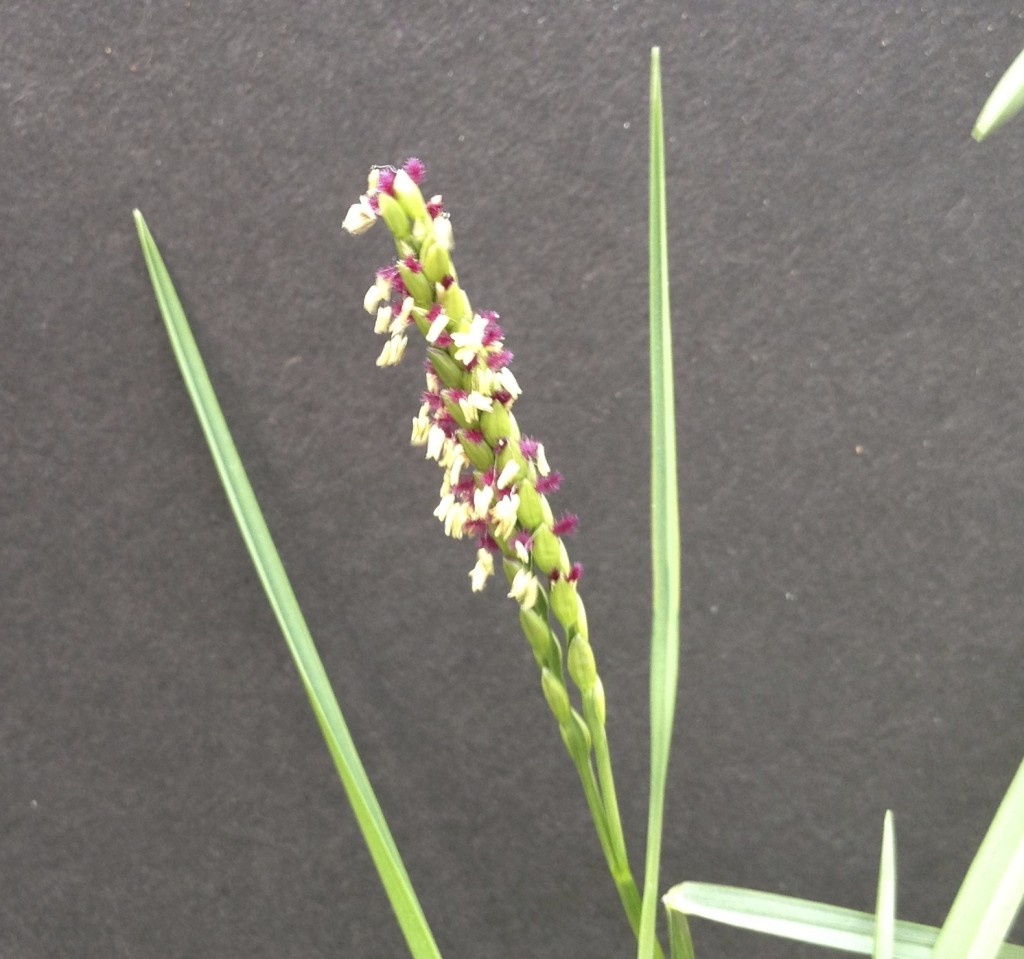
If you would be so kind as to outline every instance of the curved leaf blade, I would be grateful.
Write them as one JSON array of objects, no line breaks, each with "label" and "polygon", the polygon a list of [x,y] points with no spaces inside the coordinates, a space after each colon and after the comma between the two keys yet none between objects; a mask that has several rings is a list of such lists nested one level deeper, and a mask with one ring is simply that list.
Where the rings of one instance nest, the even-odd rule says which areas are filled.
[{"label": "curved leaf blade", "polygon": [[[870,956],[874,945],[876,917],[871,914],[841,907],[760,891],[704,883],[686,882],[672,888],[664,897],[666,907],[690,916],[703,918],[739,928],[839,950]],[[899,920],[894,923],[894,959],[931,959],[939,928]],[[997,954],[999,959],[1024,959],[1024,947],[1005,943]]]},{"label": "curved leaf blade", "polygon": [[240,531],[290,651],[363,836],[409,948],[414,959],[440,959],[440,954],[363,766],[235,446],[179,300],[156,244],[139,210],[135,210],[134,217],[146,265],[173,350]]}]

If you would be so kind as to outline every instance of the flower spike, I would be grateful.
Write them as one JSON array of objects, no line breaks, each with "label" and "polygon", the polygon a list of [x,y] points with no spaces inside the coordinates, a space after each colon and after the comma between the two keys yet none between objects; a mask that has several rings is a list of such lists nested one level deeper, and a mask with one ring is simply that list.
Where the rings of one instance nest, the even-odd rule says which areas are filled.
[{"label": "flower spike", "polygon": [[[446,472],[435,514],[449,536],[461,539],[470,532],[481,544],[470,576],[472,589],[479,592],[493,573],[492,549],[519,565],[508,595],[529,611],[544,593],[539,576],[561,576],[569,582],[572,568],[562,538],[574,530],[577,518],[570,513],[555,521],[546,495],[557,492],[562,475],[550,471],[541,442],[521,436],[512,408],[523,392],[510,367],[513,359],[496,311],[472,309],[451,261],[454,240],[450,216],[442,211],[440,195],[425,201],[419,187],[427,173],[419,158],[411,157],[398,167],[380,166],[371,170],[366,193],[350,208],[342,226],[352,234],[360,235],[382,220],[395,240],[396,259],[379,269],[362,305],[376,317],[375,332],[389,336],[376,361],[379,366],[397,365],[406,351],[412,326],[419,330],[427,347],[426,384],[418,414],[413,418],[411,440]],[[561,596],[560,607],[572,600]]]}]

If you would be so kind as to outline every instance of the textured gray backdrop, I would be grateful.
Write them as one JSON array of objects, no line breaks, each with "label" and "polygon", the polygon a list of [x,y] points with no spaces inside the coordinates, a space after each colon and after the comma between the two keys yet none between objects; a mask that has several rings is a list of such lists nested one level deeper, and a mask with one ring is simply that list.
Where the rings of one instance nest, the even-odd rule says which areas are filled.
[{"label": "textured gray backdrop", "polygon": [[[897,811],[902,917],[938,922],[1022,753],[1021,641],[1024,625],[1024,332],[1021,327],[1024,122],[977,147],[968,130],[991,85],[1024,43],[1022,3],[659,2],[461,3],[6,0],[1,18],[0,323],[0,954],[4,957],[397,957],[405,952],[283,645],[240,543],[159,324],[130,219],[143,208],[180,290],[244,458],[446,958],[630,956],[633,947],[508,600],[468,593],[471,548],[445,540],[432,515],[438,476],[406,442],[420,387],[419,359],[382,373],[361,296],[389,247],[382,233],[350,240],[338,228],[370,165],[420,155],[454,217],[459,271],[476,305],[501,312],[525,394],[516,411],[567,477],[558,504],[583,518],[575,540],[605,685],[628,834],[639,865],[646,803],[647,479],[645,213],[647,53],[663,46],[684,539],[684,647],[663,884],[690,878],[736,883],[871,908],[883,810]],[[810,955],[703,924],[696,929],[701,957]]]}]

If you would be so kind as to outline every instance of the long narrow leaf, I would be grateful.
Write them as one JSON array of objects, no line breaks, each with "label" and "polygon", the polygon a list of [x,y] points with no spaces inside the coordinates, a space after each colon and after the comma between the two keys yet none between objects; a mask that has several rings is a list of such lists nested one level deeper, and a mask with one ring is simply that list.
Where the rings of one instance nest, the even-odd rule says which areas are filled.
[{"label": "long narrow leaf", "polygon": [[[686,882],[671,889],[663,899],[670,910],[753,931],[826,947],[866,955],[871,954],[874,943],[876,920],[873,914],[766,892],[703,883]],[[894,959],[930,959],[939,931],[936,927],[896,920],[894,930]],[[1024,959],[1024,947],[1006,944],[998,952],[998,959]]]},{"label": "long narrow leaf", "polygon": [[888,810],[884,816],[883,835],[876,903],[876,917],[874,943],[872,955],[874,959],[893,959],[895,940],[896,878],[895,838],[892,811]]},{"label": "long narrow leaf", "polygon": [[228,429],[189,326],[159,252],[139,210],[134,215],[145,261],[172,347],[243,538],[279,624],[361,830],[409,948],[414,959],[440,959],[439,952],[360,759]]},{"label": "long narrow leaf", "polygon": [[979,142],[1014,116],[1024,105],[1024,51],[1022,51],[999,80],[983,107],[975,123],[971,136]]},{"label": "long narrow leaf", "polygon": [[934,959],[992,959],[997,953],[1024,899],[1024,762],[1022,762],[1002,801],[956,896],[935,947]]},{"label": "long narrow leaf", "polygon": [[678,674],[680,591],[680,557],[676,465],[673,372],[669,301],[664,154],[659,49],[653,48],[651,58],[650,105],[649,234],[649,257],[651,408],[651,494],[653,603],[650,688],[651,736],[650,785],[644,887],[638,950],[639,959],[653,956],[665,789]]}]

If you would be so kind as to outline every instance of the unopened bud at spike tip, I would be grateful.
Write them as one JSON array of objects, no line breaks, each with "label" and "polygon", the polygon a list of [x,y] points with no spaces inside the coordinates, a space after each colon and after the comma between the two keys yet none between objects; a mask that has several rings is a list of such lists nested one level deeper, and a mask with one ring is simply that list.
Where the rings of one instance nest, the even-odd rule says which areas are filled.
[{"label": "unopened bud at spike tip", "polygon": [[421,192],[419,188],[410,176],[403,168],[395,172],[393,184],[394,196],[410,219],[430,223],[431,219]]}]

